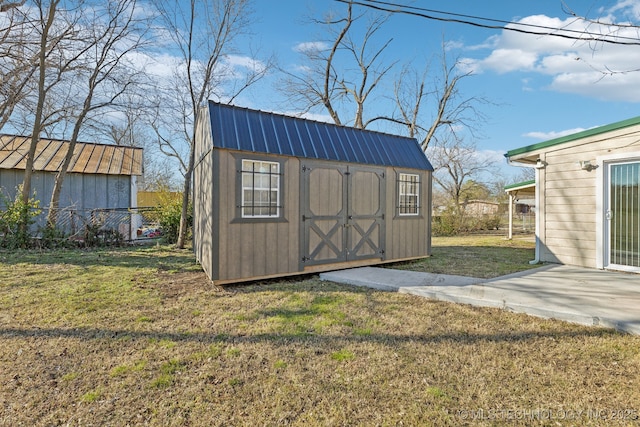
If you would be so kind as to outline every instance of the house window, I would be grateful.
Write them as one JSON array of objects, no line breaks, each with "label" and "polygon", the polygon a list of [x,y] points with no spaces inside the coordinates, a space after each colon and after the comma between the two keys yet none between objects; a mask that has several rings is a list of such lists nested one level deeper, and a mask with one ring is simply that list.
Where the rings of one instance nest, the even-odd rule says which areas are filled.
[{"label": "house window", "polygon": [[398,177],[399,213],[400,216],[419,215],[419,175],[413,174],[400,173]]},{"label": "house window", "polygon": [[275,162],[261,161],[243,159],[241,171],[242,181],[241,206],[240,206],[242,218],[259,218],[280,217],[280,192],[281,186],[280,163]]}]

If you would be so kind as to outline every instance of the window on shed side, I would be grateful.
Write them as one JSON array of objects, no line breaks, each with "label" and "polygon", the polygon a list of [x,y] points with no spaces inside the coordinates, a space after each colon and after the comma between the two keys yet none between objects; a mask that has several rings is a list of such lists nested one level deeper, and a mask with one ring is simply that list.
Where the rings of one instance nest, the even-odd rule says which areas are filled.
[{"label": "window on shed side", "polygon": [[404,216],[415,215],[419,215],[419,175],[415,174],[400,173],[398,177],[399,215]]},{"label": "window on shed side", "polygon": [[259,161],[243,159],[241,172],[242,176],[242,189],[241,212],[243,218],[257,218],[280,217],[280,191],[281,185],[280,164],[276,162]]}]

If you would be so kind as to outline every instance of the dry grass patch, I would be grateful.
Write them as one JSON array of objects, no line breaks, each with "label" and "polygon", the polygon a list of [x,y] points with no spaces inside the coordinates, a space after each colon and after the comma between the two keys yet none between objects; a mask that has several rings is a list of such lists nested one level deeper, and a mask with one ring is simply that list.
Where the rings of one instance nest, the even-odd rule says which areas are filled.
[{"label": "dry grass patch", "polygon": [[507,240],[504,235],[490,234],[473,235],[446,237],[432,237],[432,257],[411,262],[390,264],[390,268],[394,268],[442,274],[447,274],[485,278],[492,278],[537,267],[528,263],[535,257],[535,243],[532,236],[518,236],[512,240]]},{"label": "dry grass patch", "polygon": [[[190,253],[161,248],[138,248],[104,252],[69,251],[64,253],[18,254],[0,253],[0,425],[161,425],[165,426],[292,425],[579,425],[603,425],[593,411],[615,410],[630,411],[618,425],[637,425],[640,373],[640,338],[596,327],[591,328],[489,309],[438,302],[404,294],[386,293],[318,281],[317,276],[220,288],[212,286],[194,264]],[[526,411],[554,417],[548,420],[509,419],[508,411]],[[486,419],[470,419],[482,409]],[[570,410],[575,411],[573,418],[559,418]]]}]

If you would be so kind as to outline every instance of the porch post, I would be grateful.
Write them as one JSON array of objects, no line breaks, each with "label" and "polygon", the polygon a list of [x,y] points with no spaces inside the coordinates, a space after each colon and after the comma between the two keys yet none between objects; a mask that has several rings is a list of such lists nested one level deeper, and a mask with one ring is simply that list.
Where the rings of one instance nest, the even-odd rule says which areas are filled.
[{"label": "porch post", "polygon": [[513,201],[514,197],[513,193],[509,192],[509,203],[508,207],[509,211],[508,212],[509,223],[508,230],[508,240],[512,240],[513,236]]}]

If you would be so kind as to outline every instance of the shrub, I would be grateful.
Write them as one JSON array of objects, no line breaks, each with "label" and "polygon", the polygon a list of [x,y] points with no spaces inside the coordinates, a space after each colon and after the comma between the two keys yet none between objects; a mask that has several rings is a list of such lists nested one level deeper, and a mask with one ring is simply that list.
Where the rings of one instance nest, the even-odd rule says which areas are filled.
[{"label": "shrub", "polygon": [[432,234],[436,236],[449,236],[458,234],[465,231],[467,227],[465,224],[467,221],[463,213],[457,212],[453,208],[448,208],[439,215],[432,218]]},{"label": "shrub", "polygon": [[432,234],[435,236],[450,236],[465,233],[483,230],[498,230],[502,219],[499,214],[491,215],[471,216],[465,215],[464,211],[458,212],[452,209],[448,209],[439,215],[432,218]]},{"label": "shrub", "polygon": [[40,232],[41,236],[41,240],[40,244],[42,248],[52,249],[57,248],[70,247],[71,245],[69,240],[63,231],[56,228],[48,225],[43,227]]},{"label": "shrub", "polygon": [[34,191],[33,197],[24,203],[21,196],[22,187],[18,186],[16,190],[16,195],[13,200],[6,195],[0,192],[0,204],[5,207],[0,212],[0,247],[13,249],[18,248],[28,248],[31,244],[30,226],[34,224],[35,218],[42,213]]},{"label": "shrub", "polygon": [[[173,193],[167,190],[161,190],[158,198],[159,202],[155,212],[148,215],[149,219],[158,223],[162,231],[163,239],[168,243],[173,243],[177,242],[180,223],[182,204],[182,193]],[[193,223],[191,202],[188,209],[187,226],[189,230]]]}]

